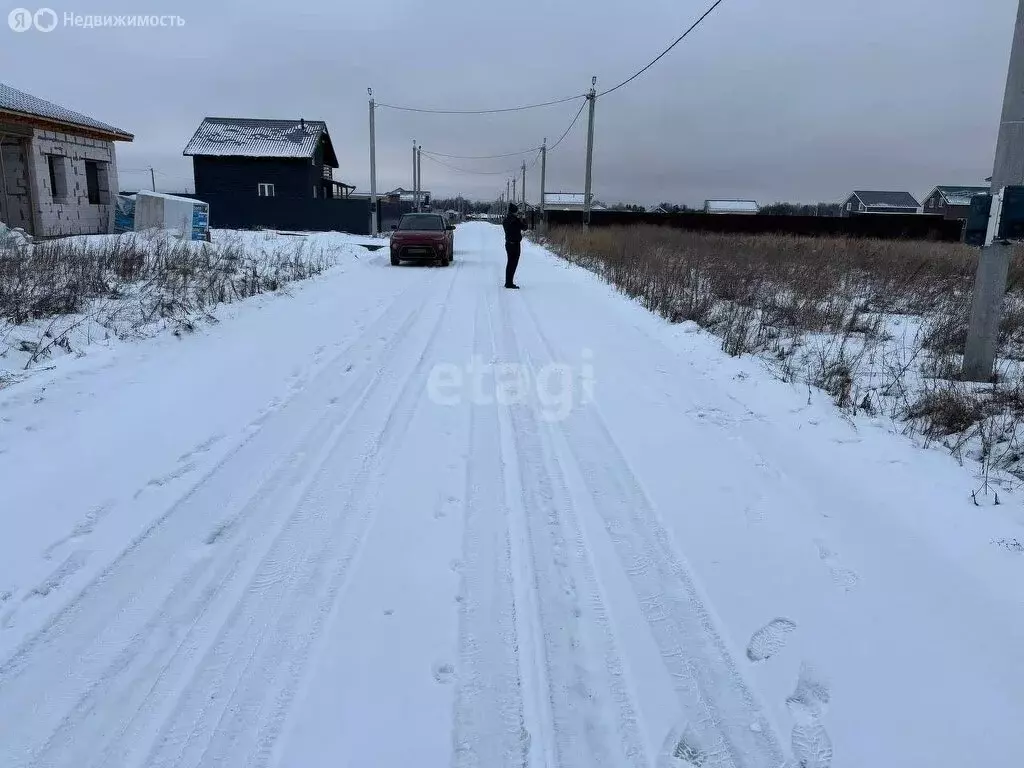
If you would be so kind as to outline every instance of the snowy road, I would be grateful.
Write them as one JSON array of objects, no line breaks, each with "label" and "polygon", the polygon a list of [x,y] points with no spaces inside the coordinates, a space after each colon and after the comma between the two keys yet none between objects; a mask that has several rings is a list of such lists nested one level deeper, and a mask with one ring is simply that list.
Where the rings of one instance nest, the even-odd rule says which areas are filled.
[{"label": "snowy road", "polygon": [[467,223],[456,234],[456,262],[448,269],[390,268],[383,251],[188,340],[139,345],[139,352],[0,394],[0,704],[0,766],[374,766],[710,768],[1009,765],[1023,752],[1024,533],[1019,499],[980,509],[969,502],[977,478],[940,452],[917,449],[879,423],[847,424],[821,399],[771,380],[756,361],[724,358],[714,340],[688,326],[669,327],[585,273],[527,244],[515,293],[500,289],[504,258],[499,227]]}]

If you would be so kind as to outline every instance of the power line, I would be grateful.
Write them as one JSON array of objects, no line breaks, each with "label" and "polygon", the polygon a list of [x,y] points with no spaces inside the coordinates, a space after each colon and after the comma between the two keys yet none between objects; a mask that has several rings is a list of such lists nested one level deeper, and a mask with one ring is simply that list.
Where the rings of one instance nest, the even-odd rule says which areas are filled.
[{"label": "power line", "polygon": [[424,154],[453,159],[477,160],[486,159],[493,159],[519,156],[531,153],[541,149],[538,147],[534,147],[518,152],[478,156],[465,156],[435,152],[426,150],[423,150]]},{"label": "power line", "polygon": [[577,122],[588,102],[584,101],[569,126],[556,142],[552,146],[548,147],[548,152],[552,151],[565,139]]},{"label": "power line", "polygon": [[625,80],[613,87],[598,94],[601,97],[621,88],[637,78],[649,69],[662,58],[667,54],[680,42],[685,38],[711,14],[724,0],[716,0],[705,12],[702,16],[695,21],[691,26],[670,45],[649,63],[641,69]]},{"label": "power line", "polygon": [[402,111],[422,113],[457,115],[484,114],[491,114],[516,112],[546,107],[564,103],[585,97],[584,93],[540,103],[504,108],[476,110],[451,110],[420,108],[392,105],[379,102],[374,106]]},{"label": "power line", "polygon": [[476,175],[505,175],[515,173],[519,168],[509,170],[493,171],[482,171],[459,168],[451,165],[443,161],[424,152],[424,156],[430,161],[460,173]]}]

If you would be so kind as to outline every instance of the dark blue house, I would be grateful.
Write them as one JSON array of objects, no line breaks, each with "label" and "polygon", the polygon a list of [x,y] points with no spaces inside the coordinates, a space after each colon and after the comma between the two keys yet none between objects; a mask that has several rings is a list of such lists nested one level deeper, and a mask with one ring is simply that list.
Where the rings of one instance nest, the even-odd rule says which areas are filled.
[{"label": "dark blue house", "polygon": [[335,230],[363,234],[368,233],[370,221],[369,200],[350,197],[354,187],[333,179],[339,163],[325,123],[321,121],[207,117],[202,123],[182,153],[193,158],[195,196],[210,205],[211,227],[245,229],[260,227],[276,229],[319,231]]}]

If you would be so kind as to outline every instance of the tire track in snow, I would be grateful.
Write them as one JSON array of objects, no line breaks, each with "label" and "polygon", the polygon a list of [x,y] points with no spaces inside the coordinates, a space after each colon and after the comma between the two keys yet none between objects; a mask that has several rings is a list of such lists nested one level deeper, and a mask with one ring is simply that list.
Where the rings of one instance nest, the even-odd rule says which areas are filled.
[{"label": "tire track in snow", "polygon": [[[311,453],[322,447],[345,419],[346,410],[338,409],[337,419],[323,419],[319,403],[335,385],[333,373],[371,335],[390,330],[383,345],[370,340],[370,348],[380,348],[381,370],[364,372],[344,391],[353,406],[367,395],[418,315],[423,302],[414,300],[408,314],[390,311],[413,293],[426,293],[434,280],[402,292],[370,326],[316,378],[319,388],[298,398],[306,403],[307,411],[286,412],[259,437],[246,441],[148,530],[37,635],[30,639],[0,670],[0,733],[10,727],[10,737],[0,738],[0,756],[8,749],[22,761],[41,748],[53,755],[52,764],[62,756],[81,766],[81,755],[72,754],[75,742],[81,743],[80,729],[91,730],[89,741],[99,746],[133,724],[107,721],[101,714],[108,706],[135,708],[148,694],[147,686],[178,653],[199,654],[204,643],[190,632],[245,564],[258,559],[277,528],[266,528],[266,519],[285,518],[279,508],[299,481],[303,471],[288,433],[305,432],[294,444]],[[222,539],[212,556],[179,557],[208,528],[210,511],[226,507],[241,524],[236,527],[234,548]],[[260,449],[271,450],[277,464],[251,484],[249,493],[238,493],[239,480],[249,479],[252,454]],[[15,726],[30,710],[33,714],[31,725]],[[38,702],[40,688],[51,695]]]},{"label": "tire track in snow", "polygon": [[[507,407],[509,430],[514,443],[522,497],[518,510],[524,518],[542,645],[547,704],[552,719],[554,764],[562,768],[600,766],[648,765],[637,727],[635,710],[623,678],[623,664],[617,654],[604,603],[591,568],[572,497],[559,464],[559,459],[537,418],[534,403]],[[501,360],[527,366],[533,382],[538,376],[523,353],[501,296],[499,300],[502,338],[499,348]]]},{"label": "tire track in snow", "polygon": [[[269,761],[314,644],[331,612],[378,507],[378,499],[391,456],[405,434],[424,391],[430,354],[435,346],[455,280],[452,275],[435,319],[418,330],[426,333],[425,341],[416,340],[411,369],[401,374],[389,365],[365,402],[356,408],[355,426],[345,431],[356,436],[370,434],[364,441],[340,443],[334,452],[339,464],[327,464],[304,497],[299,512],[265,558],[253,582],[259,586],[247,592],[198,671],[145,763],[149,766],[265,766]],[[217,704],[210,692],[224,692]],[[261,581],[261,572],[269,574],[269,581]]]},{"label": "tire track in snow", "polygon": [[[703,765],[736,768],[775,768],[784,762],[784,753],[772,729],[716,627],[714,619],[682,558],[677,554],[659,516],[608,429],[595,402],[585,410],[576,409],[558,425],[587,484],[596,510],[600,515],[666,667],[686,720],[680,727],[690,738],[686,748],[699,752]],[[520,315],[524,323],[510,317],[508,322],[531,327],[545,361],[556,362],[558,357],[527,301]]]},{"label": "tire track in snow", "polygon": [[[530,739],[525,720],[518,651],[517,620],[512,571],[509,510],[502,494],[495,500],[494,489],[504,489],[506,484],[499,427],[493,406],[471,402],[469,459],[467,466],[459,612],[459,661],[453,723],[453,768],[519,768],[529,763]],[[475,311],[473,353],[478,359],[491,360],[494,345],[485,343],[488,320],[483,296],[479,298]]]}]

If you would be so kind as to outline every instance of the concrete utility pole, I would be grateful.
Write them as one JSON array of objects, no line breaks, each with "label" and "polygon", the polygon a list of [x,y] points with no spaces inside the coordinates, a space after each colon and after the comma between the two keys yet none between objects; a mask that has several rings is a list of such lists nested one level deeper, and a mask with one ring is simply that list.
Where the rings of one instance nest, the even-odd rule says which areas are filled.
[{"label": "concrete utility pole", "polygon": [[413,210],[418,210],[418,197],[419,183],[417,165],[417,147],[415,139],[413,141],[413,192]]},{"label": "concrete utility pole", "polygon": [[375,140],[375,102],[372,93],[372,88],[368,88],[369,100],[370,157],[370,182],[371,204],[371,235],[375,235],[379,233],[379,220],[376,181]]},{"label": "concrete utility pole", "polygon": [[[992,376],[996,359],[998,335],[1010,259],[1015,245],[1008,243],[995,243],[989,238],[980,253],[976,276],[965,352],[963,374],[970,381],[988,381]],[[992,194],[997,196],[1006,186],[1024,184],[1024,0],[1020,0],[1013,38],[992,179]],[[993,206],[993,216],[998,214],[997,206]]]},{"label": "concrete utility pole", "polygon": [[514,204],[518,200],[517,193],[517,183],[518,181],[514,176],[511,181],[512,185],[512,195],[510,199]]},{"label": "concrete utility pole", "polygon": [[524,211],[526,207],[526,164],[523,160],[522,167],[522,184],[521,188],[522,200]]},{"label": "concrete utility pole", "polygon": [[156,193],[155,176],[155,171],[153,167],[149,168],[151,175],[151,179],[152,191]]},{"label": "concrete utility pole", "polygon": [[507,178],[506,183],[506,191],[504,201],[511,201],[511,196],[510,198],[511,190],[511,180]]},{"label": "concrete utility pole", "polygon": [[594,132],[594,121],[596,98],[596,75],[592,79],[592,86],[587,96],[589,103],[589,118],[586,163],[584,209],[584,228],[589,229],[591,213],[592,169]]},{"label": "concrete utility pole", "polygon": [[422,167],[421,163],[422,155],[422,146],[420,145],[417,150],[417,178],[419,187],[418,190],[419,193],[417,199],[417,211],[421,211],[423,206],[424,198],[422,179]]},{"label": "concrete utility pole", "polygon": [[547,151],[546,136],[542,144],[541,155],[540,193],[539,209],[541,225],[543,226],[545,207],[545,194],[546,172],[546,157]]}]

